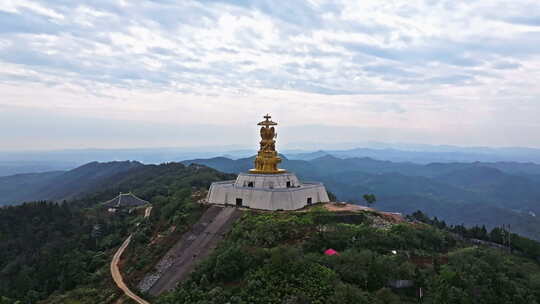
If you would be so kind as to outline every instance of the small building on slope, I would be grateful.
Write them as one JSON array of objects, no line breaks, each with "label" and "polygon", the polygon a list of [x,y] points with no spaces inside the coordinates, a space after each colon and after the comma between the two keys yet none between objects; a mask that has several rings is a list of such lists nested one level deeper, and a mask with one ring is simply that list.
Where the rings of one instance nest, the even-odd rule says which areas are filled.
[{"label": "small building on slope", "polygon": [[259,123],[261,140],[260,147],[254,163],[254,169],[239,174],[236,180],[211,183],[206,201],[211,204],[233,205],[243,207],[266,210],[296,210],[312,204],[329,202],[328,194],[323,184],[319,182],[301,182],[294,173],[277,168],[281,160],[275,148],[276,136],[275,127],[278,123],[272,121],[271,116],[265,115],[265,120]]},{"label": "small building on slope", "polygon": [[115,212],[120,209],[131,209],[148,204],[149,202],[140,198],[136,196],[130,192],[126,193],[119,193],[119,195],[112,199],[101,204],[107,207],[109,212]]}]

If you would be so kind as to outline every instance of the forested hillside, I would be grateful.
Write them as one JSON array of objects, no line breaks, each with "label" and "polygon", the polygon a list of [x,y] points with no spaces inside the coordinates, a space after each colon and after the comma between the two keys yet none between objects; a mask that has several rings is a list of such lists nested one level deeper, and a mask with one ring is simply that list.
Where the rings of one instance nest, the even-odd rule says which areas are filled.
[{"label": "forested hillside", "polygon": [[[39,299],[46,303],[110,303],[118,297],[118,292],[110,277],[108,265],[115,249],[142,218],[142,211],[129,214],[122,212],[112,215],[99,204],[122,192],[132,191],[137,195],[153,203],[154,208],[152,217],[153,229],[150,234],[169,229],[171,225],[189,225],[189,219],[197,216],[200,207],[192,196],[192,192],[197,192],[208,187],[211,182],[234,177],[206,167],[194,166],[187,166],[177,163],[171,163],[160,165],[138,165],[131,169],[112,175],[106,174],[92,194],[64,203],[38,202],[0,208],[0,295],[6,298],[1,303],[14,303],[16,299],[24,303],[36,303]],[[104,169],[114,170],[117,164],[99,164]],[[182,214],[187,216],[179,216],[186,204],[190,206]]]},{"label": "forested hillside", "polygon": [[[481,237],[490,241],[500,238],[499,231],[486,232],[485,228],[448,227],[442,222],[427,219],[420,212],[411,217],[412,222],[395,222],[378,213],[362,212],[353,214],[328,212],[321,208],[315,208],[307,212],[288,212],[277,213],[247,212],[217,250],[201,264],[188,280],[176,290],[159,298],[157,304],[246,303],[334,303],[338,304],[379,303],[419,303],[421,287],[422,303],[442,304],[447,303],[538,303],[540,299],[540,243],[513,236],[518,247],[512,255],[506,249],[487,245],[476,245],[469,237]],[[429,224],[420,222],[419,219],[426,220]],[[332,255],[324,254],[333,249]]]},{"label": "forested hillside", "polygon": [[[302,179],[322,181],[332,193],[336,194],[338,199],[354,202],[361,202],[361,196],[366,193],[375,193],[378,199],[377,208],[406,214],[420,209],[431,215],[441,218],[453,224],[484,225],[491,228],[505,224],[510,225],[512,230],[529,237],[540,239],[540,165],[529,163],[503,162],[489,163],[484,162],[466,163],[434,163],[425,165],[410,163],[398,163],[367,158],[355,158],[341,159],[328,155],[309,161],[283,159],[282,167],[297,173]],[[91,163],[66,172],[61,171],[0,177],[0,203],[19,203],[25,201],[49,199],[56,200],[81,197],[100,189],[109,184],[109,178],[117,179],[116,175],[144,165],[137,162]],[[183,163],[201,163],[223,172],[236,173],[245,171],[252,167],[253,157],[235,160],[220,158],[191,160]],[[124,191],[133,190],[128,187]]]},{"label": "forested hillside", "polygon": [[[465,163],[433,163],[425,165],[410,163],[398,163],[387,161],[380,161],[368,158],[350,158],[342,159],[328,155],[308,161],[284,159],[281,167],[296,173],[301,179],[322,181],[330,192],[335,194],[339,200],[354,202],[362,202],[362,194],[373,193],[378,197],[377,209],[408,214],[420,209],[431,215],[441,218],[452,224],[485,225],[490,229],[503,224],[510,225],[512,231],[540,240],[540,165],[529,163],[502,162],[490,163],[483,162]],[[245,171],[252,167],[253,158],[233,160],[224,158],[190,160],[183,163],[200,163],[224,172],[236,173]]]},{"label": "forested hillside", "polygon": [[106,163],[92,162],[72,170],[66,171],[59,171],[39,173],[22,174],[4,177],[0,177],[0,205],[19,203],[27,201],[40,200],[60,200],[76,198],[96,191],[101,189],[104,184],[104,180],[126,171],[143,166],[141,163],[132,161],[125,161],[123,162],[110,162]]},{"label": "forested hillside", "polygon": [[104,287],[101,300],[117,293],[114,289],[106,286],[113,284],[107,275],[107,266],[112,250],[119,245],[129,228],[128,218],[122,216],[111,218],[102,209],[86,210],[74,204],[61,204],[42,202],[36,202],[0,209],[0,294],[8,298],[21,300],[25,303],[35,303],[53,293],[63,293],[82,285],[93,285],[97,288]]},{"label": "forested hillside", "polygon": [[[540,244],[513,234],[511,252],[500,245],[505,243],[499,230],[490,231],[482,227],[449,226],[440,220],[432,220],[417,212],[406,222],[400,222],[375,212],[345,213],[331,213],[317,206],[307,212],[279,212],[275,213],[248,211],[210,257],[203,261],[187,282],[174,291],[151,301],[157,303],[416,303],[418,288],[423,290],[425,303],[462,303],[463,299],[475,299],[476,303],[534,303],[540,300]],[[122,263],[122,270],[128,283],[135,287],[140,280],[201,214],[204,208],[197,202],[212,181],[233,179],[234,175],[222,173],[204,166],[170,163],[159,165],[141,165],[103,178],[93,193],[65,203],[39,202],[0,208],[0,303],[80,304],[101,303],[115,303],[121,295],[110,278],[108,265],[114,251],[129,233],[135,234]],[[142,212],[110,214],[98,204],[128,190],[151,203],[154,208],[149,219],[142,221]],[[400,280],[412,282],[413,286],[401,289],[391,287]],[[339,252],[339,256],[327,256],[323,252],[331,248]]]}]

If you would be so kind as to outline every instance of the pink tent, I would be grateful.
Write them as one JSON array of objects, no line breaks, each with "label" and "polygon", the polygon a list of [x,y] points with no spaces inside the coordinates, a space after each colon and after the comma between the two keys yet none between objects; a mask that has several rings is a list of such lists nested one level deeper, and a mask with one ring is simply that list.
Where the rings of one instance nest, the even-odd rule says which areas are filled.
[{"label": "pink tent", "polygon": [[327,249],[324,253],[325,255],[329,256],[338,255],[339,257],[339,252],[338,252],[335,250],[331,248],[329,249]]}]

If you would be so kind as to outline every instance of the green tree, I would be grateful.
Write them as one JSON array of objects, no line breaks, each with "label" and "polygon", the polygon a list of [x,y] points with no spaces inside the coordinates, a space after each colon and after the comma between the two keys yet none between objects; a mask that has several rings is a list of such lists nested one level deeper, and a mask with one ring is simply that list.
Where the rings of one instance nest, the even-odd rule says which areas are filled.
[{"label": "green tree", "polygon": [[347,284],[338,284],[335,289],[335,294],[330,298],[330,303],[335,304],[364,304],[373,303],[372,299],[368,292],[363,291],[353,285]]},{"label": "green tree", "polygon": [[397,304],[401,303],[399,296],[398,296],[392,292],[389,288],[381,288],[375,293],[377,298],[381,304]]},{"label": "green tree", "polygon": [[364,194],[363,197],[366,202],[368,205],[369,206],[370,206],[376,202],[377,200],[375,195],[373,194]]}]

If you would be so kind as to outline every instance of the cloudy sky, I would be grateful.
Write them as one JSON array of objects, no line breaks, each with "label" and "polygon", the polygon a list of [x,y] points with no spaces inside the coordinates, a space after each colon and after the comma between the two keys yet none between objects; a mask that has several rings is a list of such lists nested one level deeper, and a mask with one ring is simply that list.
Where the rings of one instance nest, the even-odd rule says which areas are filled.
[{"label": "cloudy sky", "polygon": [[414,0],[386,1],[204,1],[52,0],[48,1],[0,0],[0,149],[30,149],[195,146],[232,144],[248,146],[257,141],[255,125],[267,111],[279,122],[282,147],[296,147],[302,143],[327,143],[376,141],[438,144],[540,147],[540,0],[418,1]]}]

